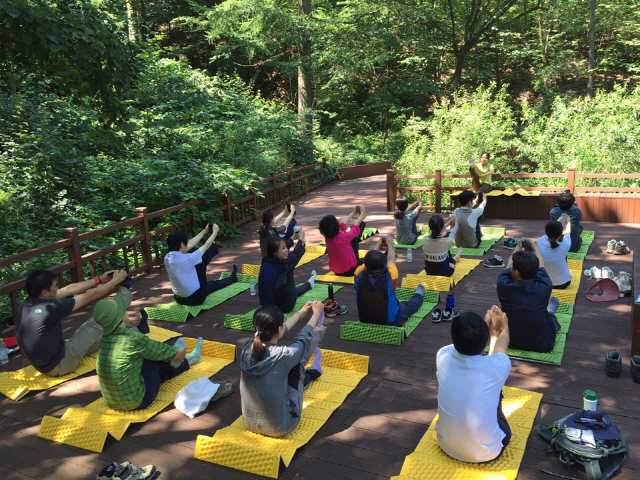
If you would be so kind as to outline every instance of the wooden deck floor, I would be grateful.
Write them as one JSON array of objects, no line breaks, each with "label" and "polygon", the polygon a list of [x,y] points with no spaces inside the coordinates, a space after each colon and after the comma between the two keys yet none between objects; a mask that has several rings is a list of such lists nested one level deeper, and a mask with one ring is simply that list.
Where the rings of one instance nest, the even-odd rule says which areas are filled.
[{"label": "wooden deck floor", "polygon": [[[385,346],[339,340],[339,326],[343,321],[357,319],[354,290],[348,286],[336,294],[339,301],[349,307],[348,315],[327,320],[328,329],[322,346],[331,349],[369,355],[372,370],[311,441],[297,452],[290,467],[281,470],[280,478],[316,480],[339,479],[381,480],[399,474],[405,456],[412,452],[437,412],[435,354],[439,348],[450,343],[448,323],[432,324],[427,318],[402,346]],[[163,479],[239,479],[262,478],[193,459],[196,435],[212,435],[216,429],[227,426],[240,415],[240,394],[236,392],[191,421],[172,407],[144,424],[132,426],[121,441],[108,440],[103,453],[95,454],[37,438],[37,430],[43,415],[61,416],[68,407],[84,406],[100,396],[96,375],[90,374],[15,402],[5,399],[0,403],[0,478],[5,479],[92,479],[106,462],[128,460],[138,465],[156,464]],[[610,412],[628,438],[631,452],[619,479],[640,479],[640,386],[632,381],[629,370],[630,332],[630,299],[600,304],[589,303],[584,294],[592,281],[583,279],[561,367],[515,361],[507,385],[543,392],[544,396],[535,424],[548,423],[582,406],[581,392],[587,388],[597,391],[601,408]],[[315,226],[323,213],[345,214],[355,202],[369,208],[368,224],[390,234],[394,229],[390,214],[386,213],[384,177],[331,183],[303,198],[297,218],[303,227],[308,227],[309,244],[318,244],[320,236]],[[246,292],[182,325],[160,323],[185,334],[242,346],[248,334],[222,327],[224,313],[244,313],[257,306],[257,299]],[[584,224],[598,233],[585,263],[631,272],[632,256],[607,256],[606,243],[610,238],[623,239],[633,248],[640,248],[639,225]],[[461,282],[456,290],[457,308],[482,313],[497,301],[495,283],[501,269],[479,267]],[[518,479],[548,479],[542,468],[578,478],[587,478],[577,469],[567,470],[554,455],[546,453],[546,446],[533,428]],[[235,248],[224,249],[210,267],[210,274],[228,269],[231,263],[259,263],[255,222],[244,227],[248,233]],[[137,280],[134,286],[135,308],[170,300],[170,285],[164,269]],[[525,235],[535,237],[542,235],[544,222],[513,220],[503,223],[509,236]],[[623,374],[615,380],[605,376],[603,364],[604,352],[620,348],[624,357]],[[422,256],[418,251],[412,264],[406,263],[406,255],[401,251],[398,265],[402,276],[422,269]],[[326,255],[297,270],[297,279],[304,279],[314,267],[319,273],[328,270]],[[240,372],[237,361],[217,374],[217,378],[238,385]],[[88,316],[88,309],[67,322],[69,334]],[[16,355],[7,367],[15,369],[23,365],[24,359]],[[498,254],[508,257],[510,252],[499,247]]]}]

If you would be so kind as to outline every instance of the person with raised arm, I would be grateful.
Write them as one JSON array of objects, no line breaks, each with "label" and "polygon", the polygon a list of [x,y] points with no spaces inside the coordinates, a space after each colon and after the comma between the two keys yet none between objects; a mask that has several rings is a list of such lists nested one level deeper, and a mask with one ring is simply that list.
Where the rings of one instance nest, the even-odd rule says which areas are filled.
[{"label": "person with raised arm", "polygon": [[396,199],[396,209],[394,212],[394,216],[396,228],[396,240],[399,244],[410,245],[415,244],[420,234],[417,228],[417,223],[422,207],[422,202],[419,200],[409,205],[407,198],[405,196],[401,196]]},{"label": "person with raised arm", "polygon": [[[320,232],[325,238],[330,270],[335,274],[341,276],[352,276],[358,265],[362,263],[359,257],[359,243],[366,224],[364,222],[367,215],[367,210],[363,207],[357,206],[340,222],[332,215],[327,215],[320,220],[319,227]],[[356,220],[350,225],[348,225],[352,218],[357,215]]]},{"label": "person with raised arm", "polygon": [[[445,346],[438,351],[436,359],[438,390],[438,417],[435,427],[439,446],[449,456],[462,462],[479,463],[491,461],[499,457],[510,442],[511,430],[502,409],[502,389],[510,373],[511,363],[506,353],[510,340],[508,316],[495,305],[486,312],[484,319],[474,312],[464,312],[454,319],[451,326],[452,345]],[[489,344],[489,355],[483,354]]]},{"label": "person with raised arm", "polygon": [[[64,341],[62,331],[62,320],[73,312],[106,295],[127,277],[126,271],[120,270],[110,271],[86,281],[74,283],[58,288],[56,273],[48,270],[37,270],[30,273],[26,280],[26,288],[28,297],[21,306],[16,332],[18,343],[21,349],[35,368],[42,373],[54,377],[66,375],[75,370],[84,356],[98,350],[103,329],[93,318],[82,324],[69,339]],[[122,294],[131,302],[131,294],[127,288],[121,287]]]},{"label": "person with raised arm", "polygon": [[469,167],[472,178],[472,190],[477,193],[481,193],[486,194],[492,190],[492,177],[495,172],[494,166],[490,164],[490,156],[488,152],[482,152],[479,164],[473,156],[469,162]]},{"label": "person with raised arm", "polygon": [[[267,245],[270,239],[275,238],[284,238],[287,243],[287,248],[293,247],[294,233],[299,235],[300,227],[296,227],[296,208],[293,204],[288,203],[283,211],[276,216],[272,209],[265,209],[260,214],[260,224],[258,230],[262,258],[267,256]],[[281,225],[275,226],[284,219]]]}]

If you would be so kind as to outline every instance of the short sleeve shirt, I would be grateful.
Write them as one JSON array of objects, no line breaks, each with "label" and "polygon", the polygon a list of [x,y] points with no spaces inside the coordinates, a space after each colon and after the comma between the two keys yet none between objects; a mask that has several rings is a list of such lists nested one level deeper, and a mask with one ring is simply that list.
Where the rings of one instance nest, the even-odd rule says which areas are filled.
[{"label": "short sleeve shirt", "polygon": [[481,355],[469,356],[459,353],[452,344],[438,350],[436,361],[438,388],[438,419],[435,427],[438,443],[447,455],[460,461],[478,463],[495,459],[503,449],[502,441],[506,434],[500,429],[497,420],[497,410],[500,400],[500,394],[510,372],[511,364],[509,357],[501,352],[486,356]]},{"label": "short sleeve shirt", "polygon": [[17,339],[21,349],[36,369],[43,373],[47,373],[54,369],[65,356],[65,345],[62,333],[61,320],[72,313],[76,299],[70,298],[51,301],[38,298],[34,299],[30,297],[22,304],[16,332]]},{"label": "short sleeve shirt", "polygon": [[572,276],[567,263],[567,255],[571,247],[572,242],[570,235],[564,235],[563,239],[556,248],[552,248],[548,238],[545,234],[537,240],[537,246],[544,260],[545,268],[554,286],[558,286],[563,285],[572,280]]},{"label": "short sleeve shirt", "polygon": [[191,253],[182,253],[178,251],[171,251],[166,254],[164,260],[164,264],[167,270],[171,285],[174,294],[185,298],[190,296],[198,290],[200,286],[195,266],[202,262],[202,255],[199,249]]},{"label": "short sleeve shirt", "polygon": [[351,240],[360,236],[361,232],[359,225],[352,225],[348,231],[345,223],[339,223],[339,233],[335,236],[331,238],[326,238],[327,253],[329,258],[329,267],[332,272],[339,274],[349,271],[357,265],[357,261],[353,249],[350,244]]},{"label": "short sleeve shirt", "polygon": [[406,244],[410,245],[415,243],[417,239],[415,234],[412,229],[412,225],[414,218],[418,216],[419,212],[415,210],[405,211],[402,219],[395,218],[396,232],[396,241],[401,244]]},{"label": "short sleeve shirt", "polygon": [[451,237],[441,237],[437,238],[425,237],[423,241],[423,250],[425,257],[425,270],[428,275],[450,276],[453,274],[455,267],[451,265],[450,250],[454,244],[454,239]]}]

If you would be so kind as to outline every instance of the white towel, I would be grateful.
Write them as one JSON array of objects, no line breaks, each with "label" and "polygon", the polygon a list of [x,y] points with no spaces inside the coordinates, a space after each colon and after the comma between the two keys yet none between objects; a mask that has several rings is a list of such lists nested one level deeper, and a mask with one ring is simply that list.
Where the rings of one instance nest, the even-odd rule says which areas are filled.
[{"label": "white towel", "polygon": [[565,432],[568,439],[576,443],[587,446],[592,448],[596,448],[596,444],[593,432],[590,430],[583,430],[575,428],[566,428]]},{"label": "white towel", "polygon": [[183,413],[193,419],[195,415],[206,409],[210,401],[217,391],[221,384],[215,384],[207,378],[201,378],[191,382],[177,393],[174,402],[176,408]]}]

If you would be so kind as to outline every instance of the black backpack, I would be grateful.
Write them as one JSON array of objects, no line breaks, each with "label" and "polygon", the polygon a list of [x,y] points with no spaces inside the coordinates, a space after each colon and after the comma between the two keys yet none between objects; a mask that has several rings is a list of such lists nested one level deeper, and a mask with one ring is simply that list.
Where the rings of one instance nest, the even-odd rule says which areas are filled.
[{"label": "black backpack", "polygon": [[[561,419],[550,425],[540,425],[539,430],[540,436],[549,442],[548,452],[558,451],[560,461],[568,465],[578,463],[584,466],[587,476],[589,480],[608,480],[618,472],[629,451],[628,446],[621,432],[608,415],[601,412],[591,411],[579,411]],[[595,448],[583,445],[574,441],[567,437],[566,432],[567,427],[578,428],[584,430],[591,430],[594,434],[596,444]],[[592,425],[583,423],[585,418],[591,421]]]}]

